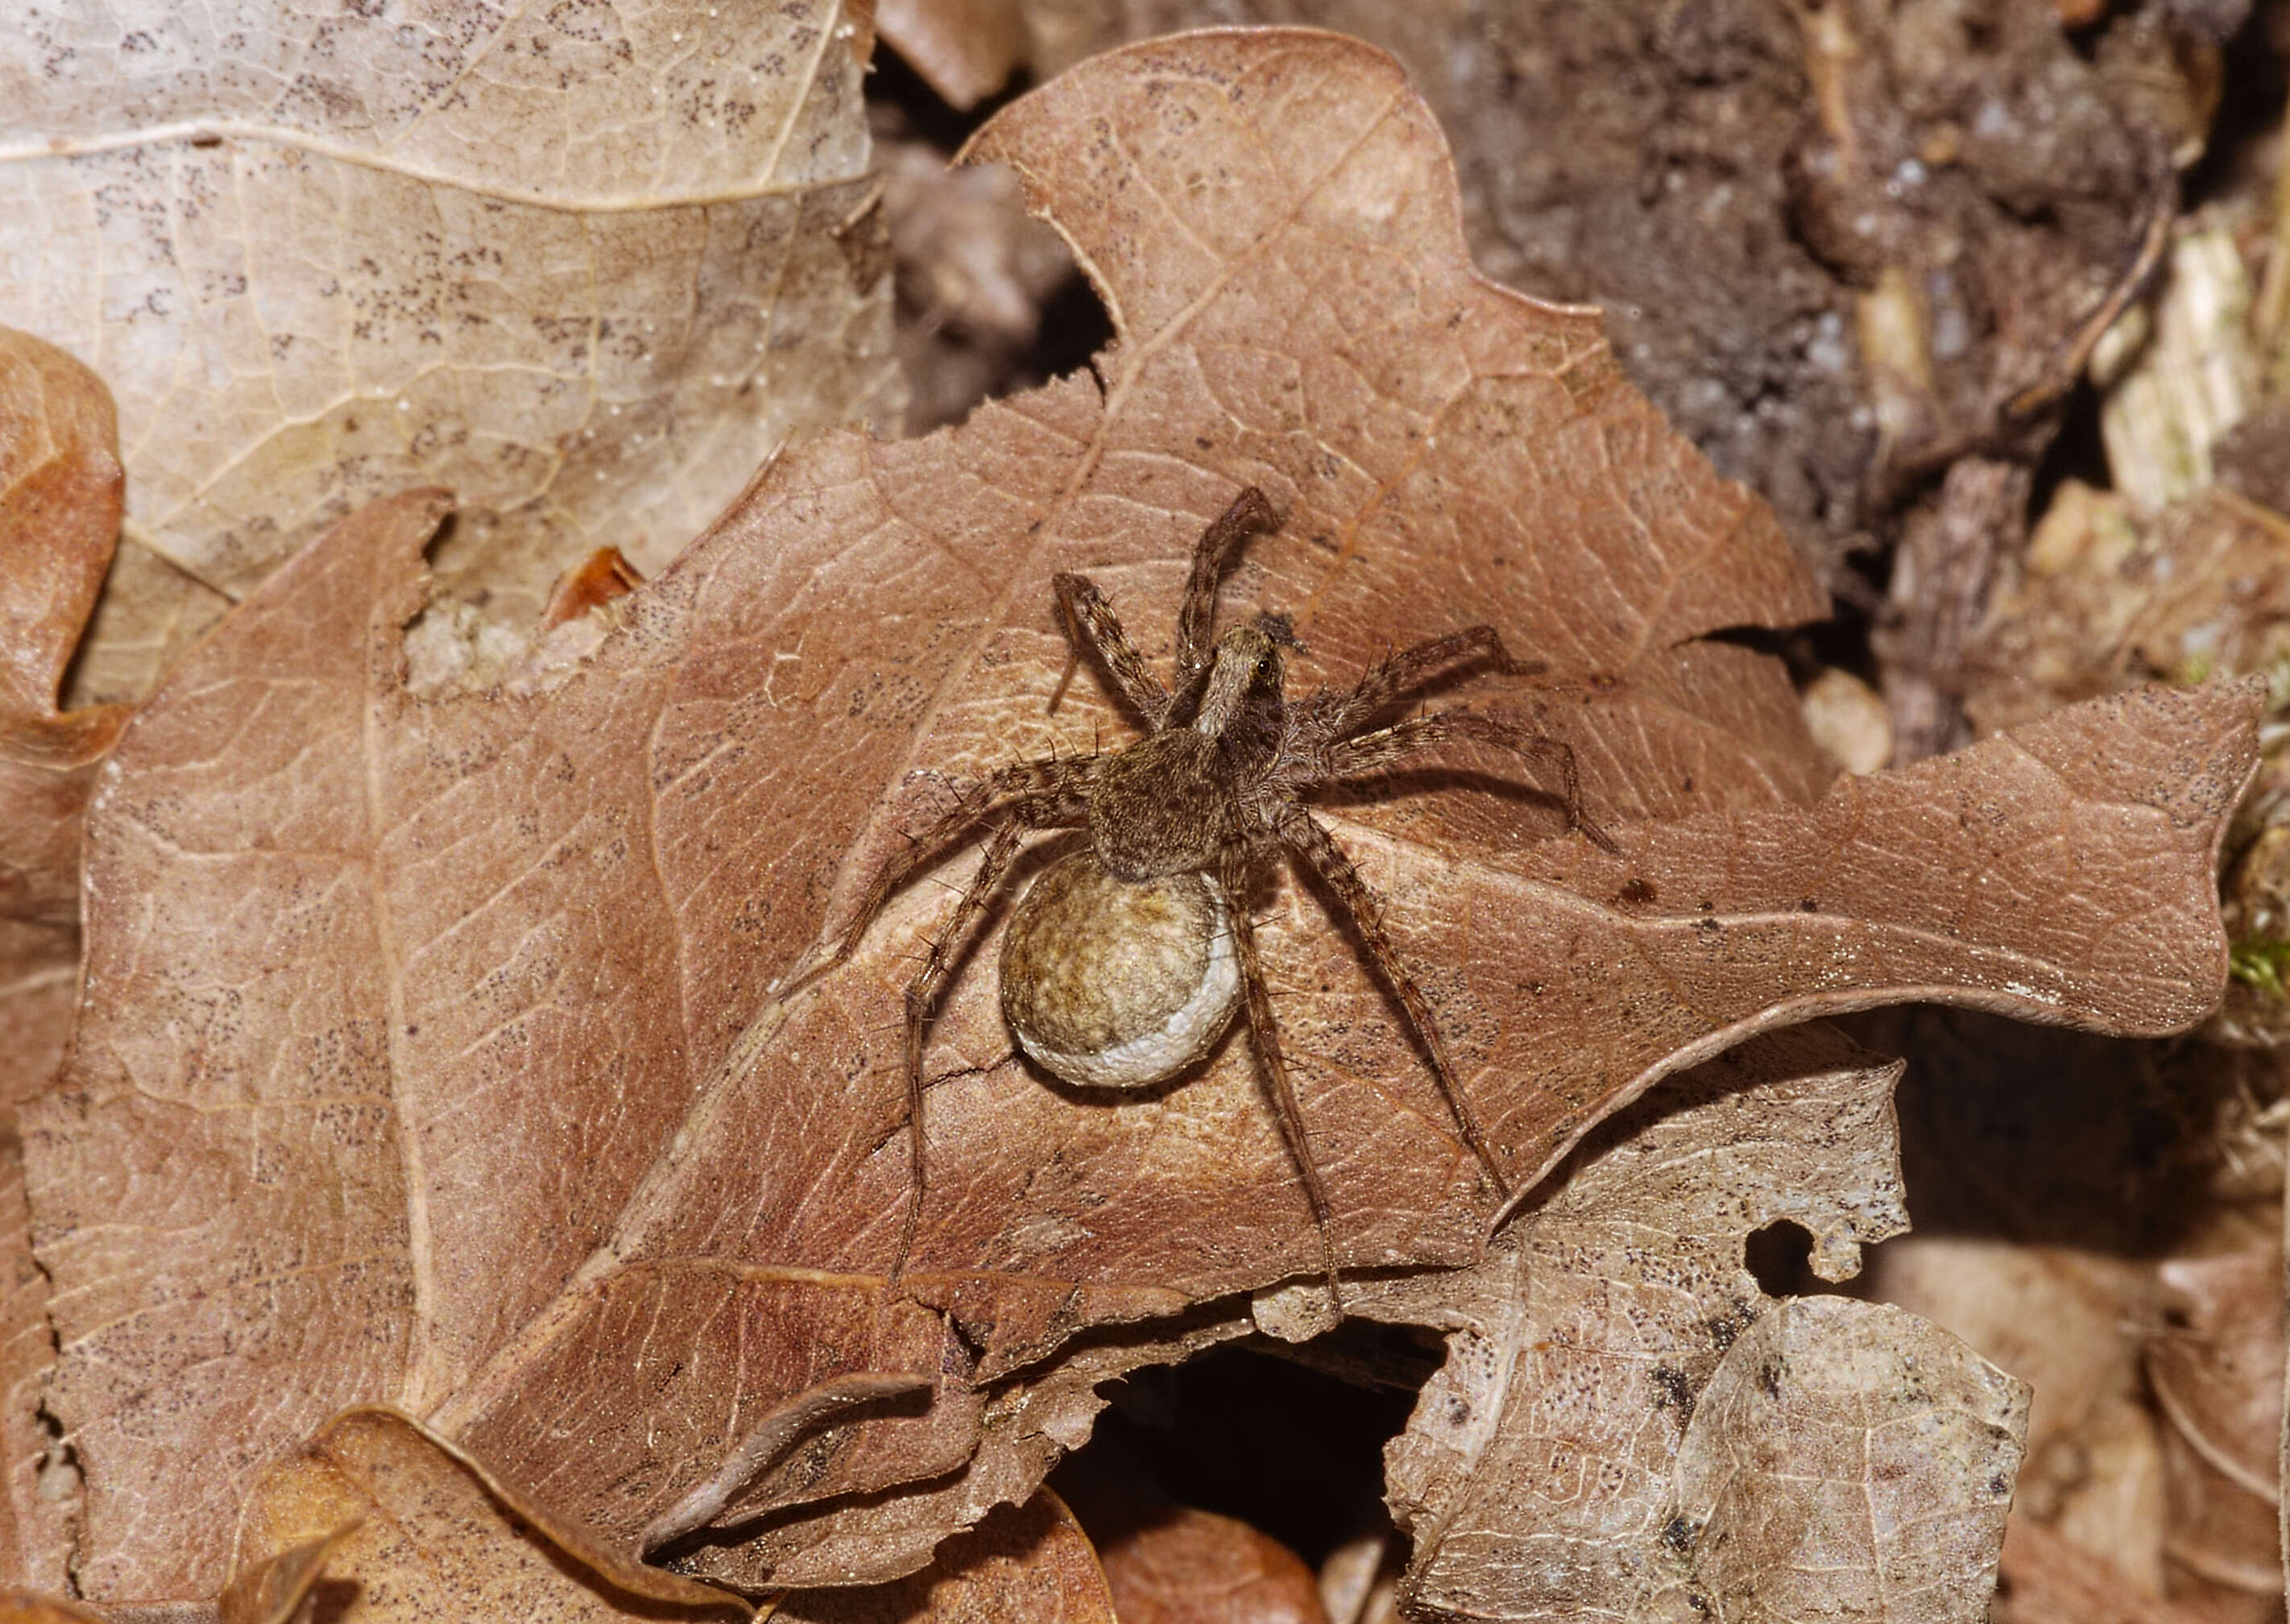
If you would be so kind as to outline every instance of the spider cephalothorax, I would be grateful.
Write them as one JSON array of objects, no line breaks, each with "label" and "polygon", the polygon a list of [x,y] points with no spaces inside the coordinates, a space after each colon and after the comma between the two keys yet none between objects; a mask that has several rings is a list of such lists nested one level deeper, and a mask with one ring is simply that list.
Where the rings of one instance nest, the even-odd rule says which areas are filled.
[{"label": "spider cephalothorax", "polygon": [[1603,846],[1612,843],[1580,812],[1573,755],[1564,744],[1478,713],[1444,710],[1376,725],[1397,700],[1431,677],[1474,660],[1518,671],[1492,626],[1475,626],[1385,657],[1349,692],[1285,700],[1282,648],[1296,646],[1284,620],[1269,615],[1211,640],[1217,582],[1241,543],[1280,522],[1261,492],[1250,486],[1201,535],[1177,621],[1174,684],[1165,689],[1145,667],[1101,593],[1084,576],[1060,573],[1053,582],[1077,660],[1086,646],[1149,731],[1116,751],[1035,760],[1003,769],[877,876],[852,921],[820,961],[821,969],[845,958],[888,897],[962,834],[988,830],[979,870],[905,991],[905,1068],[913,1173],[893,1278],[910,1255],[926,1185],[921,1063],[925,1032],[959,943],[1005,876],[1025,829],[1085,828],[1089,844],[1044,873],[1012,916],[1001,961],[1003,1009],[1021,1046],[1038,1064],[1071,1083],[1121,1088],[1160,1084],[1204,1059],[1245,1002],[1253,1052],[1310,1204],[1333,1293],[1336,1279],[1326,1195],[1286,1073],[1246,900],[1258,860],[1280,852],[1307,862],[1365,947],[1421,1044],[1463,1136],[1499,1191],[1509,1191],[1456,1077],[1432,1012],[1386,933],[1377,897],[1300,796],[1314,784],[1369,773],[1456,739],[1505,746],[1556,767],[1571,826]]}]

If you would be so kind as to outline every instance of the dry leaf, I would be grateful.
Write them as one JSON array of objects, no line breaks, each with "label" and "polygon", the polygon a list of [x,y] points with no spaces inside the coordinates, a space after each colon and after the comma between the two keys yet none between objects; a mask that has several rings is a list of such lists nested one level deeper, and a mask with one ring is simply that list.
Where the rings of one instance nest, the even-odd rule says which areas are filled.
[{"label": "dry leaf", "polygon": [[2072,1544],[2032,1520],[2015,1516],[2010,1519],[2002,1551],[2000,1580],[1992,1624],[2219,1624],[2214,1615],[2201,1608],[2176,1605],[2150,1593],[2106,1560]]},{"label": "dry leaf", "polygon": [[754,1616],[750,1606],[709,1587],[598,1554],[518,1500],[453,1446],[393,1411],[348,1411],[260,1476],[240,1519],[232,1559],[234,1580],[224,1597],[223,1624],[252,1624],[267,1614],[229,1611],[250,1604],[275,1567],[300,1568],[315,1545],[331,1542],[317,1589],[330,1622],[364,1624],[447,1618],[477,1620],[742,1620]]},{"label": "dry leaf", "polygon": [[2159,1268],[2171,1327],[2147,1348],[2147,1377],[2163,1416],[2168,1505],[2166,1545],[2174,1596],[2219,1594],[2240,1601],[2245,1616],[2268,1617],[2284,1592],[2278,1510],[2284,1394],[2283,1252],[2278,1235],[2240,1251],[2211,1257],[2169,1259]]},{"label": "dry leaf", "polygon": [[[933,1031],[932,1190],[905,1295],[881,1291],[909,1186],[896,1015],[914,945],[948,906],[937,887],[910,887],[845,968],[792,1001],[773,996],[902,835],[988,768],[1127,729],[1100,700],[1044,712],[1064,659],[1047,577],[1085,567],[1157,652],[1199,525],[1253,481],[1288,515],[1226,589],[1227,606],[1293,614],[1299,683],[1348,680],[1383,650],[1482,616],[1551,670],[1496,695],[1577,749],[1587,801],[1624,853],[1593,852],[1548,804],[1435,782],[1343,805],[1338,822],[1420,968],[1499,1153],[1523,1183],[1656,1079],[1779,1023],[1908,996],[2129,1031],[2182,1027],[2210,1007],[2225,969],[2209,874],[2221,822],[2253,759],[2249,692],[2145,692],[2065,714],[1959,756],[1821,789],[1822,774],[1779,663],[1701,633],[1807,619],[1823,607],[1766,510],[1713,475],[1621,380],[1592,316],[1493,290],[1465,261],[1445,148],[1388,58],[1329,36],[1232,33],[1119,52],[1008,110],[982,135],[1099,275],[1120,340],[1085,374],[901,445],[838,434],[789,453],[726,520],[636,594],[589,667],[542,694],[421,706],[403,692],[400,629],[426,596],[418,558],[444,502],[420,492],[363,509],[258,588],[132,723],[107,768],[92,823],[88,996],[74,1069],[27,1128],[34,1218],[64,1355],[51,1399],[89,1476],[80,1577],[92,1596],[211,1592],[221,1527],[252,1475],[340,1404],[388,1399],[420,1415],[527,1500],[622,1555],[788,1397],[853,1372],[927,1378],[933,1406],[830,1428],[757,1481],[679,1563],[749,1585],[856,1583],[898,1575],[1083,1440],[1106,1378],[1233,1332],[1236,1296],[1318,1271],[1311,1220],[1239,1044],[1179,1089],[1113,1106],[1052,1091],[1011,1061],[981,944]],[[1345,938],[1293,886],[1269,898],[1262,940],[1347,1268],[1472,1262],[1496,1216],[1428,1076]]]},{"label": "dry leaf", "polygon": [[[1825,1279],[1845,1278],[1857,1267],[1857,1247],[1905,1228],[1890,1100],[1899,1063],[1885,1063],[1822,1026],[1761,1038],[1668,1084],[1599,1128],[1549,1202],[1513,1224],[1468,1276],[1362,1288],[1359,1313],[1453,1327],[1445,1367],[1425,1387],[1405,1434],[1387,1449],[1388,1497],[1415,1551],[1402,1599],[1429,1616],[1517,1616],[1602,1610],[1627,1617],[1664,1584],[1693,1578],[1693,1531],[1677,1529],[1673,1468],[1702,1393],[1733,1346],[1770,1309],[1742,1260],[1748,1235],[1785,1219],[1812,1235],[1814,1267]],[[1799,1502],[1778,1494],[1775,1513]]]},{"label": "dry leaf", "polygon": [[1752,1624],[1822,1618],[1985,1623],[2025,1430],[2030,1388],[1938,1328],[1892,1306],[1817,1296],[1778,1302],[1734,1344],[1700,1394],[1676,1463],[1677,1519],[1664,1530],[1665,1541],[1687,1557],[1691,1576],[1681,1587],[1720,1618]]},{"label": "dry leaf", "polygon": [[[2143,1327],[2156,1318],[2151,1263],[2075,1245],[2046,1245],[1950,1234],[1946,1191],[1918,1180],[1918,1163],[1910,1161],[1919,1217],[1939,1233],[1899,1237],[1878,1250],[1855,1293],[1906,1308],[1949,1332],[2033,1388],[2024,1467],[2014,1489],[2014,1517],[2038,1520],[2100,1555],[2158,1596],[2162,1587],[2162,1460],[2140,1369]],[[2063,1063],[2061,1068],[2093,1115],[2108,1115],[2115,1105],[2093,1086],[2091,1073]]]},{"label": "dry leaf", "polygon": [[1108,1539],[1101,1550],[1106,1578],[1121,1624],[1328,1624],[1313,1571],[1283,1544],[1242,1521],[1191,1507],[1169,1507]]},{"label": "dry leaf", "polygon": [[40,1596],[26,1592],[0,1592],[0,1624],[106,1624],[105,1615],[65,1601]]},{"label": "dry leaf", "polygon": [[350,1524],[287,1547],[239,1571],[225,1588],[217,1604],[218,1624],[292,1624],[301,1607],[314,1594],[336,1548],[356,1525]]},{"label": "dry leaf", "polygon": [[[118,396],[131,479],[129,539],[172,568],[148,572],[125,634],[147,644],[214,591],[238,598],[295,549],[364,500],[418,481],[451,484],[465,506],[440,573],[512,624],[530,625],[556,573],[588,549],[613,543],[649,573],[736,495],[762,454],[796,431],[896,411],[886,257],[870,207],[861,84],[870,43],[864,9],[824,0],[756,9],[680,0],[636,10],[587,3],[508,11],[457,0],[414,12],[279,7],[252,0],[194,9],[133,0],[98,13],[49,9],[0,38],[0,312],[96,367]],[[112,662],[116,678],[147,674],[140,662]]]},{"label": "dry leaf", "polygon": [[61,352],[23,334],[0,327],[0,1110],[12,1109],[46,1083],[61,1057],[76,988],[82,817],[97,764],[124,720],[124,712],[107,708],[62,712],[57,707],[63,677],[104,578],[119,527],[121,476],[110,398],[97,378]]},{"label": "dry leaf", "polygon": [[[930,1568],[890,1584],[850,1590],[816,1590],[792,1594],[766,1616],[780,1624],[1117,1624],[1114,1600],[1096,1553],[1072,1514],[1052,1491],[1037,1489],[1023,1507],[1001,1507],[976,1527],[941,1546]],[[1124,1612],[1117,1624],[1140,1623]]]}]

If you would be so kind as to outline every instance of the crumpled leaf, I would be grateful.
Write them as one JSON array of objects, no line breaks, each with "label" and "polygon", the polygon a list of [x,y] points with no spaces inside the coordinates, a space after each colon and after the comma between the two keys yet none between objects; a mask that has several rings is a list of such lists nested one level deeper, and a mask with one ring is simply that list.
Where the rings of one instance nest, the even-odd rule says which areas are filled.
[{"label": "crumpled leaf", "polygon": [[[1001,1507],[978,1526],[943,1545],[929,1568],[890,1584],[848,1590],[825,1589],[794,1593],[766,1615],[777,1624],[1117,1624],[1113,1594],[1089,1538],[1054,1492],[1038,1488],[1023,1507]],[[1137,1624],[1124,1612],[1117,1624]]]},{"label": "crumpled leaf", "polygon": [[439,1619],[565,1620],[751,1619],[753,1608],[708,1586],[603,1556],[506,1489],[466,1455],[408,1417],[381,1408],[348,1411],[259,1477],[239,1523],[233,1554],[234,1585],[224,1604],[255,1588],[240,1581],[307,1551],[313,1541],[332,1541],[317,1590],[330,1620],[348,1624]]},{"label": "crumpled leaf", "polygon": [[1732,1347],[1772,1308],[1742,1260],[1750,1233],[1786,1219],[1813,1236],[1812,1264],[1823,1279],[1844,1279],[1858,1267],[1858,1248],[1906,1228],[1890,1093],[1901,1065],[1875,1058],[1823,1025],[1763,1037],[1667,1084],[1598,1129],[1548,1203],[1509,1227],[1468,1275],[1365,1285],[1355,1308],[1366,1316],[1451,1326],[1446,1365],[1425,1386],[1405,1433],[1386,1448],[1388,1500],[1415,1547],[1402,1603],[1429,1616],[1630,1615],[1664,1585],[1692,1580],[1693,1531],[1677,1526],[1673,1471],[1700,1399]]},{"label": "crumpled leaf", "polygon": [[104,578],[119,528],[122,478],[110,398],[100,381],[59,349],[0,326],[0,1109],[12,1109],[52,1076],[68,1032],[79,947],[79,876],[83,813],[97,765],[125,718],[116,708],[58,709],[63,677]]},{"label": "crumpled leaf", "polygon": [[[795,431],[896,411],[886,254],[869,206],[861,85],[871,32],[837,0],[749,9],[683,0],[637,9],[581,3],[508,11],[457,0],[416,12],[132,0],[99,12],[44,8],[0,42],[0,312],[100,370],[118,396],[131,480],[129,539],[170,567],[139,572],[140,601],[121,634],[148,644],[218,592],[234,600],[356,504],[417,481],[451,484],[465,506],[440,573],[509,623],[530,625],[556,573],[585,551],[613,543],[649,573],[735,496],[763,454]],[[149,661],[114,662],[114,681],[156,675]]]},{"label": "crumpled leaf", "polygon": [[[1336,817],[1426,983],[1499,1154],[1523,1183],[1654,1080],[1777,1023],[1906,996],[2141,1031],[2198,1019],[2225,972],[2209,874],[2220,820],[2249,769],[2251,693],[2150,692],[2062,716],[1966,755],[1829,792],[1779,662],[1701,633],[1809,618],[1823,606],[1767,514],[1669,435],[1618,374],[1590,315],[1506,295],[1470,272],[1438,134],[1386,57],[1325,35],[1210,35],[1118,52],[1006,111],[982,136],[1099,276],[1120,340],[1087,374],[980,412],[958,430],[899,445],[840,434],[789,452],[725,520],[637,594],[588,668],[542,694],[421,706],[403,692],[400,628],[425,596],[418,559],[444,501],[419,492],[363,509],[263,584],[132,723],[107,769],[92,821],[89,1000],[74,1069],[27,1128],[34,1213],[64,1356],[51,1398],[89,1475],[80,1576],[93,1596],[211,1589],[218,1518],[257,1468],[341,1404],[388,1399],[424,1419],[523,1496],[622,1555],[779,1401],[857,1370],[928,1377],[933,1406],[831,1428],[759,1480],[679,1564],[753,1586],[863,1582],[911,1571],[948,1532],[1030,1490],[1086,1432],[1105,1379],[1233,1332],[1241,1295],[1319,1271],[1311,1220],[1240,1044],[1179,1089],[1113,1106],[1049,1090],[1011,1060],[981,944],[933,1032],[930,1198],[904,1295],[882,1292],[908,1185],[896,1012],[916,942],[948,906],[938,886],[909,887],[845,968],[792,1001],[772,990],[843,916],[880,858],[982,771],[1127,728],[1100,700],[1045,714],[1065,656],[1046,585],[1056,568],[1089,569],[1151,653],[1164,649],[1193,536],[1243,482],[1262,484],[1289,516],[1226,588],[1227,609],[1294,614],[1298,685],[1349,680],[1384,649],[1484,616],[1549,674],[1485,689],[1577,749],[1588,806],[1621,840],[1620,857],[1565,839],[1558,809],[1497,792],[1405,783]],[[1417,1058],[1344,936],[1293,885],[1269,897],[1261,937],[1346,1268],[1471,1263],[1497,1215]]]}]

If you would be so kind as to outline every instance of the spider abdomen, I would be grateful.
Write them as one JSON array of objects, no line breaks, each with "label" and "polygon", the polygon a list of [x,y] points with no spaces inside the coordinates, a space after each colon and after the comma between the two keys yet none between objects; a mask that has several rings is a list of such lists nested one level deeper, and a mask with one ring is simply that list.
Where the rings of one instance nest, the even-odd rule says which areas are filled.
[{"label": "spider abdomen", "polygon": [[1242,988],[1223,893],[1208,875],[1186,871],[1133,882],[1116,877],[1089,852],[1067,858],[1040,876],[1013,913],[1001,948],[1000,990],[1005,1016],[1025,1052],[1054,1075],[1073,1084],[1117,1088],[1145,1087],[1168,1079],[1203,1059],[1229,1026],[1240,1002]]}]

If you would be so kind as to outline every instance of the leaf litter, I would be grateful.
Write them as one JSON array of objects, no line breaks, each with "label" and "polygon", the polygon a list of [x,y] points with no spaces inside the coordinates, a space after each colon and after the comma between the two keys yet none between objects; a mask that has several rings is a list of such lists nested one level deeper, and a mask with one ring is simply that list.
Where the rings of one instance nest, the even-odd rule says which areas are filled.
[{"label": "leaf litter", "polygon": [[[1119,336],[1093,378],[1069,379],[920,443],[832,436],[789,454],[669,572],[625,601],[625,630],[547,696],[420,705],[400,685],[399,630],[424,601],[420,557],[447,504],[421,492],[363,509],[258,588],[127,729],[90,819],[88,987],[73,1068],[27,1126],[34,1217],[62,1354],[50,1395],[88,1479],[78,1573],[91,1595],[213,1594],[247,1484],[345,1404],[395,1402],[470,1454],[507,1493],[616,1558],[780,1404],[848,1373],[909,1372],[937,1384],[928,1409],[829,1429],[750,1487],[738,1522],[677,1564],[749,1585],[876,1581],[907,1570],[1084,1439],[1105,1379],[1245,1329],[1235,1303],[1317,1269],[1309,1216],[1237,1046],[1161,1099],[1108,1108],[1053,1093],[1010,1060],[982,970],[964,977],[933,1045],[933,1198],[903,1299],[879,1291],[905,1188],[891,1009],[910,945],[946,903],[917,886],[845,970],[792,1004],[771,995],[898,834],[988,768],[1118,718],[1042,715],[1063,652],[1045,608],[1050,571],[1085,565],[1141,627],[1166,624],[1190,532],[1245,479],[1289,513],[1227,596],[1294,616],[1308,675],[1333,681],[1472,605],[1550,666],[1533,684],[1479,685],[1573,745],[1618,858],[1567,845],[1551,808],[1486,791],[1344,807],[1342,829],[1421,957],[1449,968],[1432,995],[1514,1176],[1534,1178],[1663,1076],[1809,1014],[1918,996],[2134,1032],[2198,1020],[2224,973],[2208,867],[2254,752],[2249,689],[2149,692],[2053,717],[1959,756],[1828,790],[1777,662],[1702,634],[1808,619],[1821,605],[1766,512],[1677,442],[1615,372],[1590,314],[1506,296],[1469,272],[1439,137],[1386,58],[1330,36],[1229,34],[1126,51],[1015,107],[982,137],[1098,275]],[[1276,999],[1330,1178],[1347,1268],[1501,1268],[1461,1146],[1357,958],[1293,887],[1263,900]],[[1644,1460],[1592,1439],[1582,1465],[1668,1495],[1684,1404],[1661,1383],[1641,1394]],[[1958,1593],[1985,1560],[1972,1540],[1940,1563]],[[1716,1380],[1725,1351],[1708,1336],[1684,1393]],[[1625,1567],[1655,1525],[1638,1514],[1613,1550]],[[1438,1275],[1420,1313],[1454,1327]],[[1730,1489],[1705,1467],[1704,1528]],[[1410,1583],[1440,1583],[1437,1543]],[[1527,1246],[1548,1208],[1503,1233]]]}]

